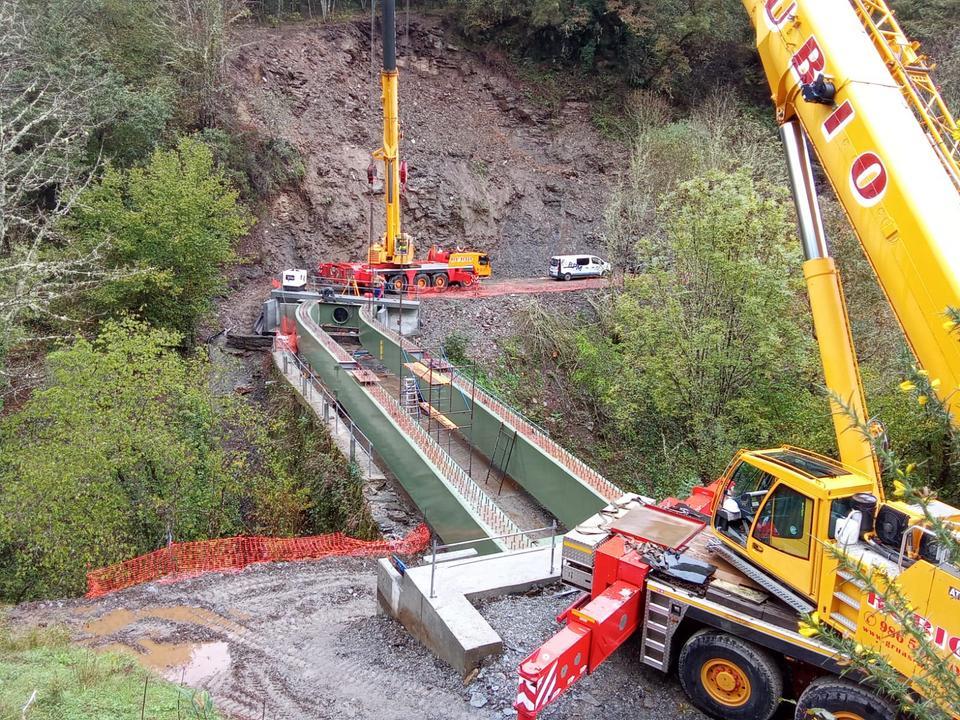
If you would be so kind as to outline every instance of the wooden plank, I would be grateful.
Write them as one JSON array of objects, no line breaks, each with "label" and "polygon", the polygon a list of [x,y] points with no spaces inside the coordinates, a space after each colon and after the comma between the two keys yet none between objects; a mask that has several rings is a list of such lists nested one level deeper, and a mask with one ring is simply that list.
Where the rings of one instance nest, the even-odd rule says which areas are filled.
[{"label": "wooden plank", "polygon": [[379,377],[373,372],[366,369],[361,368],[349,372],[356,380],[362,384],[371,384],[379,382]]},{"label": "wooden plank", "polygon": [[420,362],[404,363],[403,365],[415,375],[433,385],[449,385],[451,380],[449,375],[436,369],[432,369]]},{"label": "wooden plank", "polygon": [[452,421],[432,406],[425,402],[420,402],[419,405],[431,418],[435,420],[441,425],[448,430],[457,430],[458,426]]}]

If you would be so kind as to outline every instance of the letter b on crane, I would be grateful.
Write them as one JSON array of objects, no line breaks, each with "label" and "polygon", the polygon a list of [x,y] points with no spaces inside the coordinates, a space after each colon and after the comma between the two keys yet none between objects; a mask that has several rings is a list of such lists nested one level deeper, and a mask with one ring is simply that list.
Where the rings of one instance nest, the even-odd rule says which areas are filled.
[{"label": "letter b on crane", "polygon": [[825,68],[825,57],[815,37],[811,36],[791,59],[791,64],[801,84],[811,84]]}]

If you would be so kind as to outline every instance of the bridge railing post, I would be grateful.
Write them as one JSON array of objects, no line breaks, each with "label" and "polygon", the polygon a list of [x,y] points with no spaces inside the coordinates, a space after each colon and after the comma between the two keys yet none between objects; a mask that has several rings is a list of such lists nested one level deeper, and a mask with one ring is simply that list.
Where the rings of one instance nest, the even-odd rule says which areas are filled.
[{"label": "bridge railing post", "polygon": [[553,519],[551,525],[551,541],[550,564],[550,574],[554,574],[555,564],[555,546],[557,523],[556,519]]},{"label": "bridge railing post", "polygon": [[436,535],[432,539],[432,553],[431,568],[430,591],[429,597],[432,599],[435,598],[434,585],[435,580],[436,562],[437,544]]}]

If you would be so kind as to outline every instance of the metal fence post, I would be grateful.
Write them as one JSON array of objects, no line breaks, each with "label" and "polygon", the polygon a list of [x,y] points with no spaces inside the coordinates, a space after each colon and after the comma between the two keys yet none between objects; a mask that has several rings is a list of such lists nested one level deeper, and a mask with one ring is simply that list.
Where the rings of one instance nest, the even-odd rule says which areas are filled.
[{"label": "metal fence post", "polygon": [[289,371],[289,353],[285,351],[283,354],[283,369],[284,375],[287,375]]},{"label": "metal fence post", "polygon": [[354,431],[354,424],[352,420],[350,422],[350,461],[355,463],[356,455],[356,439]]},{"label": "metal fence post", "polygon": [[435,598],[434,587],[434,583],[436,564],[437,543],[435,535],[432,539],[432,555],[431,568],[430,591],[429,597],[432,599]]},{"label": "metal fence post", "polygon": [[554,558],[555,556],[555,543],[556,535],[557,523],[556,519],[553,519],[551,527],[551,542],[550,565],[550,573],[553,574],[555,566]]}]

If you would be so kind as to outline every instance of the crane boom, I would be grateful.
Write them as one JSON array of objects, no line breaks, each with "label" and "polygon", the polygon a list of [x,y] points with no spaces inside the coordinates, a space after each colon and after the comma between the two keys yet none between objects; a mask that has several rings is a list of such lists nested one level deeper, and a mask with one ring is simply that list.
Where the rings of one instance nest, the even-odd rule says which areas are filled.
[{"label": "crane boom", "polygon": [[[960,345],[945,326],[947,308],[960,308],[960,244],[955,241],[960,223],[960,196],[949,168],[955,163],[954,124],[941,101],[932,103],[933,83],[924,84],[924,96],[919,95],[906,70],[918,61],[915,45],[894,38],[892,16],[881,0],[852,0],[853,4],[831,0],[743,0],[756,31],[758,47],[780,123],[799,121],[844,209],[919,364],[941,383],[937,391],[955,419],[960,418]],[[901,47],[900,57],[878,52],[879,45]],[[919,121],[910,107],[927,106],[927,117]]]},{"label": "crane boom", "polygon": [[399,143],[400,139],[398,85],[399,80],[396,57],[395,0],[385,0],[383,7],[383,64],[380,76],[381,83],[383,116],[383,146],[372,154],[374,158],[383,162],[386,221],[385,231],[380,243],[374,245],[369,252],[368,262],[375,264],[409,265],[413,262],[414,244],[401,230],[400,192],[402,183],[402,169],[399,157]]}]

